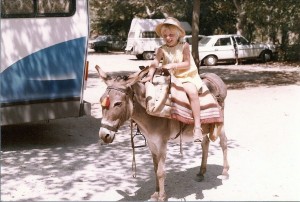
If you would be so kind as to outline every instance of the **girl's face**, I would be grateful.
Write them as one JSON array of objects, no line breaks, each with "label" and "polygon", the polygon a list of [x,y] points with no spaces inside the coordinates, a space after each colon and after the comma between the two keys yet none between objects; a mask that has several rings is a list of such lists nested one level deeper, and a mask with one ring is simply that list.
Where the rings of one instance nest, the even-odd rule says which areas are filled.
[{"label": "girl's face", "polygon": [[162,35],[161,35],[164,40],[166,44],[166,45],[171,47],[177,45],[177,44],[179,40],[179,34],[177,29],[176,28],[172,28],[166,27],[164,28],[163,28],[161,32],[162,32]]}]

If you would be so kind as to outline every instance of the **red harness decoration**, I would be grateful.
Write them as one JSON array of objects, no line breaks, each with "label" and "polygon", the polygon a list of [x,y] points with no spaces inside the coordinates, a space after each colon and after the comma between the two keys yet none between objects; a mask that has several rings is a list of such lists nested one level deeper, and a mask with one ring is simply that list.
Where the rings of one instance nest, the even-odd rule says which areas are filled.
[{"label": "red harness decoration", "polygon": [[109,108],[110,104],[110,102],[109,95],[107,95],[103,100],[101,103],[102,107],[104,107]]}]

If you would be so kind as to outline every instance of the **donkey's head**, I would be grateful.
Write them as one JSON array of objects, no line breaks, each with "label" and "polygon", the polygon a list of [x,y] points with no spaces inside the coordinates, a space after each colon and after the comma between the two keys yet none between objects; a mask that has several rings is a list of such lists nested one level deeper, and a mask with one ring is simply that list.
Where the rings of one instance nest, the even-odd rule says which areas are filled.
[{"label": "donkey's head", "polygon": [[100,101],[102,109],[102,117],[101,126],[99,132],[99,137],[106,143],[110,143],[114,141],[115,135],[119,128],[124,122],[130,118],[133,112],[133,99],[134,93],[131,86],[141,79],[142,75],[138,72],[127,77],[123,76],[124,77],[118,76],[115,78],[110,78],[106,73],[102,71],[100,67],[96,65],[97,70],[101,79],[105,82],[107,86],[106,90],[102,96],[101,95]]}]

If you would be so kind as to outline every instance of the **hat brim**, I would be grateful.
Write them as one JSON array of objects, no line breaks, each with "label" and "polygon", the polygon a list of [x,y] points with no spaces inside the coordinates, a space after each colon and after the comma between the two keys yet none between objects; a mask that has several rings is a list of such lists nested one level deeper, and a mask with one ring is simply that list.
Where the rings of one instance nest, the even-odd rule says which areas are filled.
[{"label": "hat brim", "polygon": [[167,23],[163,22],[165,23],[161,23],[156,26],[155,31],[157,35],[161,37],[161,29],[163,25],[172,25],[176,27],[177,27],[180,32],[180,36],[178,37],[184,37],[185,35],[185,30],[181,27],[175,24],[171,23]]}]

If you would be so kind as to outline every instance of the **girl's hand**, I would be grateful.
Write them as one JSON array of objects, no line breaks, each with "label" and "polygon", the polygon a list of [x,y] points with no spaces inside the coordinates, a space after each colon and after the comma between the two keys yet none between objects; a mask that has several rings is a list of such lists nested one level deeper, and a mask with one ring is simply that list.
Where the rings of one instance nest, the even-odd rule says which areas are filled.
[{"label": "girl's hand", "polygon": [[169,64],[163,65],[162,68],[164,69],[171,70],[169,69],[174,69],[174,67],[175,65],[171,63]]},{"label": "girl's hand", "polygon": [[152,75],[148,75],[142,79],[141,78],[141,82],[145,83],[146,82],[151,82],[152,84],[152,80],[153,76]]}]

